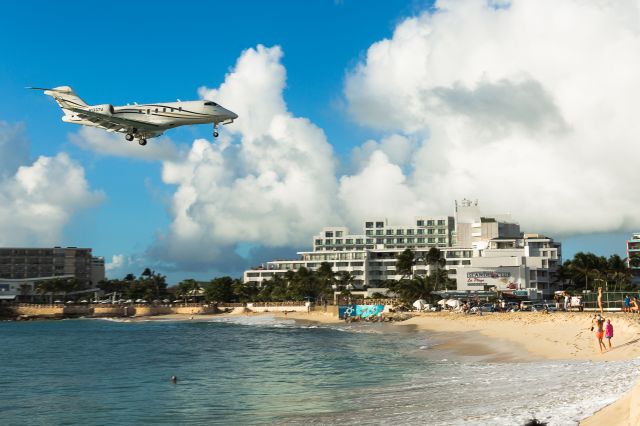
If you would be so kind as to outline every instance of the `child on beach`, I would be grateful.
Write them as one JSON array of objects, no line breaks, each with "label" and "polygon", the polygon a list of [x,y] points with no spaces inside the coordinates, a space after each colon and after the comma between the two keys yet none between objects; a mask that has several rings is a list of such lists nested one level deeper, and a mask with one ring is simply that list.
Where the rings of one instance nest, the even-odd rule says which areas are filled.
[{"label": "child on beach", "polygon": [[613,336],[613,326],[608,318],[607,320],[606,320],[605,331],[605,337],[606,339],[607,337],[609,350],[611,350],[612,346],[611,343],[611,339]]}]

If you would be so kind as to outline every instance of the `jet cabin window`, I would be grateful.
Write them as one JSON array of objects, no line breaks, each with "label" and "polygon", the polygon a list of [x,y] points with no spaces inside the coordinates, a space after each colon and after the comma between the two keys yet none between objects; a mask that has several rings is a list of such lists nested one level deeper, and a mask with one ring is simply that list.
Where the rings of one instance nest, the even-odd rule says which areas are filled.
[{"label": "jet cabin window", "polygon": [[204,105],[215,106],[216,106],[218,105],[214,102],[205,102]]}]

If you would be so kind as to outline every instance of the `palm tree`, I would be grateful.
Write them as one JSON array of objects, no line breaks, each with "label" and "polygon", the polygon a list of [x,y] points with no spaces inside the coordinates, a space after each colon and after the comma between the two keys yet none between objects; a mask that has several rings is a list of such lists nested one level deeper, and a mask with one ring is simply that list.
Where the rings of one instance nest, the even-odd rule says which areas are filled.
[{"label": "palm tree", "polygon": [[407,248],[401,253],[397,255],[396,259],[397,259],[395,267],[397,272],[401,275],[401,281],[409,277],[413,276],[413,267],[415,264],[415,253],[411,249]]},{"label": "palm tree", "polygon": [[426,255],[426,262],[430,267],[432,266],[436,268],[435,275],[435,290],[439,289],[438,288],[440,272],[440,269],[446,267],[446,261],[441,252],[438,248],[432,246]]},{"label": "palm tree", "polygon": [[192,279],[188,279],[182,281],[178,286],[176,290],[176,294],[184,298],[185,306],[189,296],[197,296],[200,289],[200,285],[196,280]]}]

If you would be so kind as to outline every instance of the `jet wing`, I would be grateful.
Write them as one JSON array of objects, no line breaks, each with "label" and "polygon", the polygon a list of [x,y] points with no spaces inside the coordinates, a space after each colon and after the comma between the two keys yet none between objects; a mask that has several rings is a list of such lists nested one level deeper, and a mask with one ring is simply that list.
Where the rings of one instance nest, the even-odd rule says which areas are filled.
[{"label": "jet wing", "polygon": [[130,129],[135,128],[140,132],[160,133],[167,128],[150,123],[136,120],[127,119],[78,108],[66,108],[69,110],[74,112],[77,116],[109,131],[117,131],[128,132]]}]

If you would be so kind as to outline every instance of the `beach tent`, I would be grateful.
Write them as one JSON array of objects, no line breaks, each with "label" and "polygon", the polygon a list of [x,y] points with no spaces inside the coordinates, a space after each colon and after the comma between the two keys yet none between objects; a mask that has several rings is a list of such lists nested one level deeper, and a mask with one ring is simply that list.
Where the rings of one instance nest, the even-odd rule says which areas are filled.
[{"label": "beach tent", "polygon": [[420,311],[424,310],[427,302],[423,299],[418,299],[411,305]]}]

